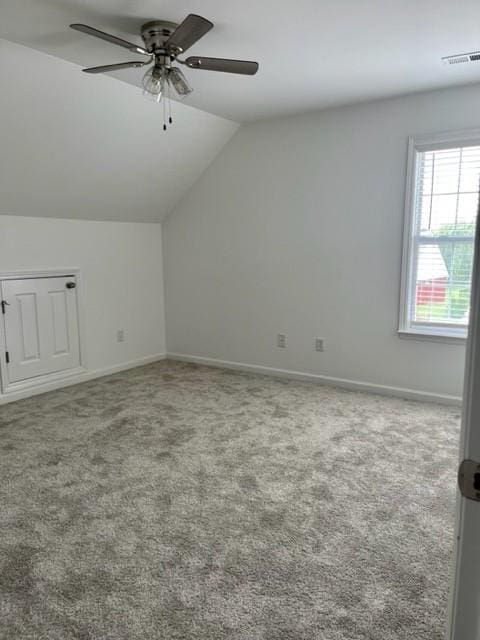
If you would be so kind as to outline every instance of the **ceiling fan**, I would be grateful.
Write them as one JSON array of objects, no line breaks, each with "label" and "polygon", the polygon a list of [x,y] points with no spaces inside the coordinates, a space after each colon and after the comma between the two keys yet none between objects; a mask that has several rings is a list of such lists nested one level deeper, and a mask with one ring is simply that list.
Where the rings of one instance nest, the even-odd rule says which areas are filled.
[{"label": "ceiling fan", "polygon": [[[175,62],[191,68],[247,75],[254,75],[258,70],[258,62],[207,57],[193,56],[181,60],[177,57],[186,51],[209,31],[214,27],[212,22],[198,15],[190,14],[179,24],[166,21],[151,21],[141,26],[141,36],[145,45],[143,47],[84,24],[70,24],[71,28],[122,47],[133,53],[149,56],[147,60],[138,60],[82,69],[87,73],[95,74],[130,68],[143,67],[152,64],[143,77],[143,93],[159,103],[163,97],[165,117],[165,98],[169,101],[171,87],[178,97],[183,98],[193,91],[181,69],[174,65]],[[166,125],[164,116],[164,130]],[[170,115],[169,121],[173,122]]]}]

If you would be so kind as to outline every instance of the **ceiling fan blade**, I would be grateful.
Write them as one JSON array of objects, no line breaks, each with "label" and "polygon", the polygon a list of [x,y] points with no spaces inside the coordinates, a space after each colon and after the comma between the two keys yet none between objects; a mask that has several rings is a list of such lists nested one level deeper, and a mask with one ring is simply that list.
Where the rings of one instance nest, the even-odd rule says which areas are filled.
[{"label": "ceiling fan blade", "polygon": [[142,47],[107,33],[94,28],[87,25],[75,23],[70,25],[70,28],[87,34],[125,48],[131,51],[147,55],[151,55],[148,51]]},{"label": "ceiling fan blade", "polygon": [[136,61],[106,65],[94,67],[83,69],[83,72],[88,73],[95,74],[102,73],[129,68],[136,67],[141,67],[150,64],[151,60],[144,62],[140,61]]},{"label": "ceiling fan blade", "polygon": [[255,75],[259,67],[258,62],[206,57],[201,57],[191,56],[185,60],[185,64],[191,68],[239,74],[250,75]]},{"label": "ceiling fan blade", "polygon": [[164,47],[173,47],[182,52],[186,51],[189,48],[209,31],[214,26],[212,22],[202,17],[195,14],[189,14],[181,24],[177,28],[167,41]]}]

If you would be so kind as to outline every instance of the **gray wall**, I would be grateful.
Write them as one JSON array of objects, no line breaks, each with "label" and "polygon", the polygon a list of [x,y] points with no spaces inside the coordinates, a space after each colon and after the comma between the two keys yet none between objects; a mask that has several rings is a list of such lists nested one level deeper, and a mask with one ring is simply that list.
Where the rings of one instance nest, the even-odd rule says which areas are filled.
[{"label": "gray wall", "polygon": [[[304,372],[453,396],[461,395],[465,346],[404,339],[397,337],[404,202],[408,136],[480,126],[478,111],[480,89],[479,85],[351,106],[302,116],[270,120],[242,127],[163,224],[166,284],[167,345],[170,352]],[[288,348],[284,350],[275,347],[275,336],[279,331],[288,334]],[[318,354],[312,349],[315,335],[325,338],[327,351]]]}]

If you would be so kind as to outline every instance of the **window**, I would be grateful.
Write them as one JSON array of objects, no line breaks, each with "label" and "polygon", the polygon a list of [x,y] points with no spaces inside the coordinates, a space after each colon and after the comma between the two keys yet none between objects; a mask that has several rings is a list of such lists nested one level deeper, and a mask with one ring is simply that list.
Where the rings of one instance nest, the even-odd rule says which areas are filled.
[{"label": "window", "polygon": [[480,131],[427,138],[410,138],[407,190],[400,324],[400,333],[445,338],[465,338],[467,334],[475,234],[479,200],[480,176]]}]

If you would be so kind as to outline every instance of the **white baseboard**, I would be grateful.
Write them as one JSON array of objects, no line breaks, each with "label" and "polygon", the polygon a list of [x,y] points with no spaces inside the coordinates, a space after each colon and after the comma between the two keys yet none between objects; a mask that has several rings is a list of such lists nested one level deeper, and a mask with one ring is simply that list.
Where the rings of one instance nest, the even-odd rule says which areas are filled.
[{"label": "white baseboard", "polygon": [[343,388],[355,391],[366,392],[426,402],[431,402],[456,406],[461,406],[463,398],[455,396],[392,386],[383,385],[321,375],[248,364],[177,353],[167,353],[167,359],[189,362],[216,367],[249,372],[276,377],[291,379]]},{"label": "white baseboard", "polygon": [[130,361],[91,371],[87,371],[74,375],[68,375],[63,379],[43,383],[33,387],[27,388],[17,391],[10,391],[6,394],[0,395],[0,405],[23,399],[28,397],[45,393],[50,391],[85,382],[93,379],[110,375],[119,372],[151,363],[166,359],[166,353],[162,353],[136,359]]},{"label": "white baseboard", "polygon": [[162,353],[133,360],[108,367],[84,372],[74,376],[40,385],[19,391],[12,391],[7,394],[0,395],[0,405],[61,388],[73,385],[165,359],[169,359],[195,363],[210,366],[309,382],[348,389],[352,390],[427,402],[434,402],[448,405],[461,406],[462,401],[461,397],[397,387],[357,381],[321,375],[236,362],[178,353]]}]

